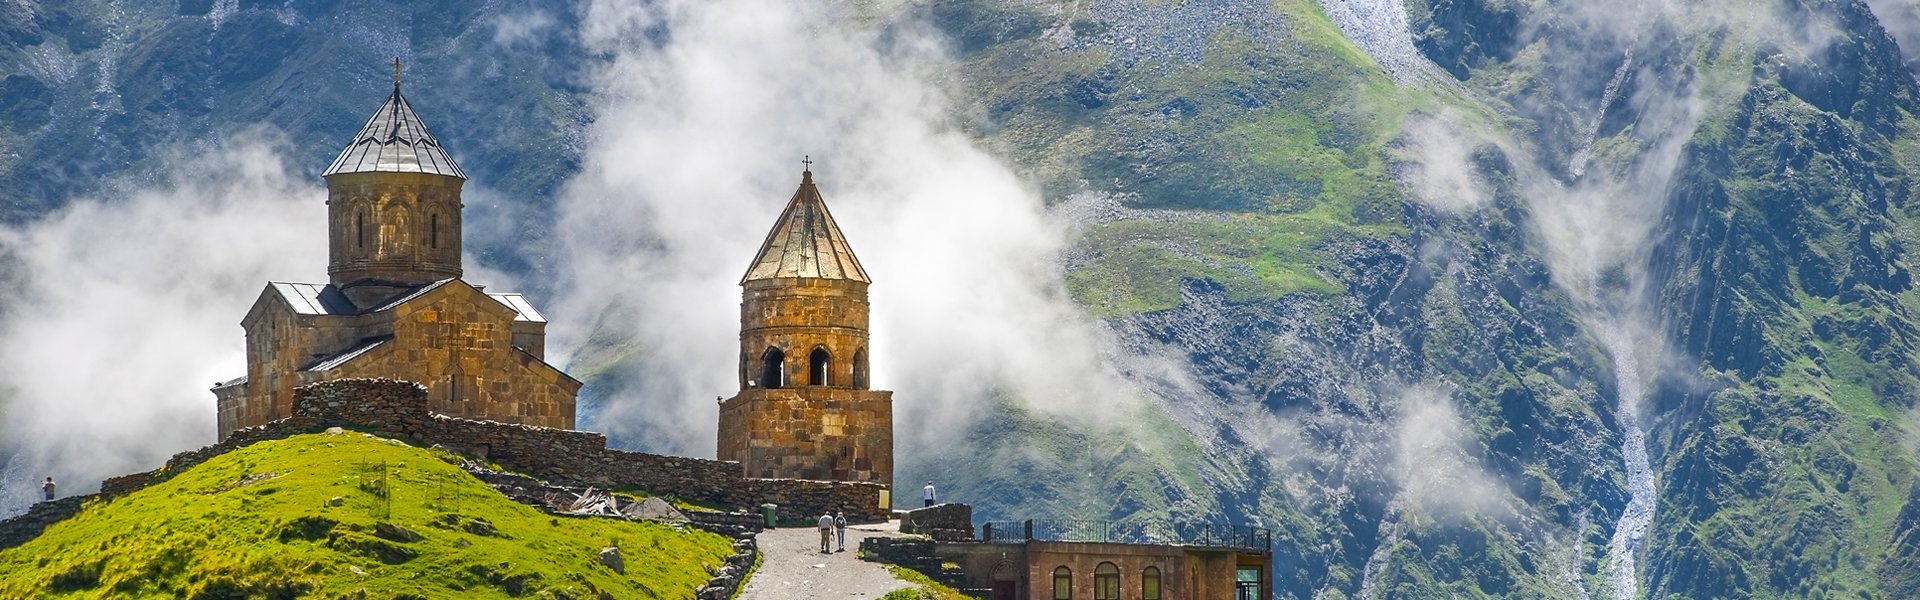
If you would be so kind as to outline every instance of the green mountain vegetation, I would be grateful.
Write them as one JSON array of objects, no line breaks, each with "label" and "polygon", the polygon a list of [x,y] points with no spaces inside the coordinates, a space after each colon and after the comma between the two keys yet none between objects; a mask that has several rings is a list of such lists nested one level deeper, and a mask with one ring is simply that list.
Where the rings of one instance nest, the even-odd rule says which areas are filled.
[{"label": "green mountain vegetation", "polygon": [[[110,501],[95,502],[25,545],[0,551],[0,596],[21,598],[164,597],[197,598],[601,598],[687,598],[731,552],[731,541],[720,535],[653,522],[554,517],[508,499],[451,463],[448,455],[354,432],[303,435],[251,445],[216,457],[149,488]],[[601,550],[619,547],[626,573],[617,573],[598,561]]]}]

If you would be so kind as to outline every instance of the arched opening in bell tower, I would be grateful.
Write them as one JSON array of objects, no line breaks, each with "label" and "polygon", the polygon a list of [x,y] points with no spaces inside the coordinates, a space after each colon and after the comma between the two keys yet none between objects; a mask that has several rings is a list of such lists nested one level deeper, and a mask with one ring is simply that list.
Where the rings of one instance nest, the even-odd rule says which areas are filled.
[{"label": "arched opening in bell tower", "polygon": [[831,362],[830,353],[823,347],[817,347],[809,354],[808,384],[816,386],[823,386],[830,385],[829,376],[829,366]]},{"label": "arched opening in bell tower", "polygon": [[783,387],[785,380],[784,352],[776,347],[770,347],[763,353],[760,383],[760,387],[770,389]]}]

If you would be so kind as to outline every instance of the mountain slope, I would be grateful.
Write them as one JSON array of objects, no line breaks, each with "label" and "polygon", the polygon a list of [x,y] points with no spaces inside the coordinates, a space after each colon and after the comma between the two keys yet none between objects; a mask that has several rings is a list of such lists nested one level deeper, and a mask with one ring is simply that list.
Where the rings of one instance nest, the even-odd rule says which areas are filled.
[{"label": "mountain slope", "polygon": [[[719,535],[657,523],[585,518],[555,518],[508,499],[430,451],[358,433],[309,434],[254,444],[210,459],[164,482],[109,502],[93,504],[20,547],[0,551],[0,595],[11,597],[121,595],[217,598],[335,596],[377,592],[383,597],[507,598],[524,596],[670,598],[690,597],[732,550],[731,541]],[[610,545],[621,549],[626,572],[619,574],[598,562],[599,552]]]},{"label": "mountain slope", "polygon": [[[1175,485],[1156,501],[1279,526],[1282,584],[1289,596],[1892,596],[1911,590],[1911,490],[1915,476],[1909,287],[1914,78],[1860,2],[1666,4],[1442,1],[1407,3],[1414,47],[1443,68],[1395,82],[1310,3],[974,2],[928,9],[955,39],[979,39],[983,23],[1006,23],[989,42],[962,43],[976,131],[1046,183],[1086,232],[1068,258],[1070,288],[1137,355],[1182,356],[1192,386],[1149,383],[1162,408],[1196,437],[1205,486]],[[1038,502],[1019,473],[980,482],[990,512]],[[1116,480],[1091,475],[1098,517],[1142,515]],[[1637,483],[1632,460],[1647,460],[1646,483]],[[1004,438],[999,422],[978,437]]]}]

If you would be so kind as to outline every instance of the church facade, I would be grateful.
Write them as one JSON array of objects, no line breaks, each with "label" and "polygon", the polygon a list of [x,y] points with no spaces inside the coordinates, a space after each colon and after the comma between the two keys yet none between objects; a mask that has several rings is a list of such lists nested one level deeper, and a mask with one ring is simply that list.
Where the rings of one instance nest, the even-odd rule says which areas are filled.
[{"label": "church facade", "polygon": [[489,292],[462,279],[461,189],[467,178],[402,95],[397,75],[393,92],[323,174],[328,185],[329,283],[269,282],[241,323],[246,333],[247,375],[215,386],[220,440],[239,428],[264,424],[290,415],[295,386],[342,378],[381,377],[417,381],[428,388],[430,410],[450,416],[567,429],[575,426],[575,398],[581,383],[544,361],[545,319],[521,294]]},{"label": "church facade", "polygon": [[742,279],[739,393],[720,402],[717,459],[740,463],[747,477],[870,482],[893,486],[892,392],[870,389],[868,288],[871,282],[829,212],[808,170]]}]

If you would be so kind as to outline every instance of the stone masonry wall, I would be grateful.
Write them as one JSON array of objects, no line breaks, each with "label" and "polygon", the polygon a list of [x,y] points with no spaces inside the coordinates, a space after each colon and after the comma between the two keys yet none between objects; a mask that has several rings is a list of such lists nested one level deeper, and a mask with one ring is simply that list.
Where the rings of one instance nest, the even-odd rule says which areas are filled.
[{"label": "stone masonry wall", "polygon": [[928,535],[939,541],[967,541],[973,539],[972,509],[970,505],[958,503],[943,503],[934,506],[907,511],[901,522],[900,529],[901,533]]},{"label": "stone masonry wall", "polygon": [[880,484],[789,479],[745,479],[739,463],[621,451],[607,448],[604,434],[452,418],[427,411],[425,389],[407,382],[362,379],[331,381],[304,387],[298,392],[291,422],[313,427],[351,426],[374,433],[409,438],[472,454],[513,470],[562,482],[608,487],[627,486],[689,500],[749,507],[764,503],[779,504],[782,514],[817,514],[830,510],[846,510],[850,519],[869,522],[885,520],[888,514],[880,504]]},{"label": "stone masonry wall", "polygon": [[[427,384],[430,411],[453,416],[569,429],[575,426],[576,396],[581,383],[541,360],[542,347],[516,347],[517,342],[544,341],[542,324],[515,320],[514,310],[463,281],[445,283],[384,311],[350,316],[294,314],[270,290],[242,322],[248,333],[248,379],[241,390],[220,391],[220,434],[290,416],[296,387],[334,379],[402,377]],[[382,335],[391,338],[347,362],[324,370],[299,370],[316,355],[333,354]]]},{"label": "stone masonry wall", "polygon": [[403,437],[481,456],[508,468],[566,483],[605,487],[628,486],[689,500],[718,503],[750,508],[765,503],[778,504],[783,515],[813,515],[832,510],[845,510],[851,521],[883,522],[890,513],[879,505],[884,486],[869,483],[743,478],[738,463],[620,451],[606,448],[603,434],[450,418],[426,410],[426,388],[411,382],[380,379],[344,379],[299,388],[292,417],[235,431],[220,443],[175,455],[161,469],[106,479],[97,495],[75,496],[37,504],[26,514],[0,522],[0,550],[28,541],[49,525],[74,515],[88,499],[120,497],[164,481],[217,455],[258,442],[341,426],[389,437]]},{"label": "stone masonry wall", "polygon": [[869,482],[891,485],[893,471],[892,392],[809,386],[784,389],[747,389],[721,403],[717,457],[723,461],[744,463],[747,476],[770,478],[776,477]]},{"label": "stone masonry wall", "polygon": [[86,503],[100,496],[93,494],[87,495],[71,496],[35,504],[27,513],[0,522],[0,550],[18,546],[38,537],[48,526],[76,515]]}]

